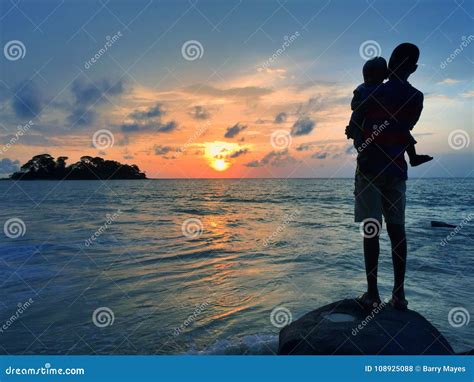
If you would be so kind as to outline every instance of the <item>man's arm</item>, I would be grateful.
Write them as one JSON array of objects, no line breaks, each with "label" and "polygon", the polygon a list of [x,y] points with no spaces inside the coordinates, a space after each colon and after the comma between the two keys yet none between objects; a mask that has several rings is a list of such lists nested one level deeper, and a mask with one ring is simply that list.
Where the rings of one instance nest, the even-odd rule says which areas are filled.
[{"label": "man's arm", "polygon": [[411,106],[409,115],[408,116],[408,122],[410,127],[410,131],[413,128],[420,118],[423,107],[424,95],[419,91],[418,90],[413,98],[413,102]]}]

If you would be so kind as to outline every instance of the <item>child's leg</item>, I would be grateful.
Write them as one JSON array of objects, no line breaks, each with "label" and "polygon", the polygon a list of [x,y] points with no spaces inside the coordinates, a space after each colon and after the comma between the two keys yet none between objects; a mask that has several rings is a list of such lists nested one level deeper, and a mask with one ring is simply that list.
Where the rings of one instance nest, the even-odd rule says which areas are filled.
[{"label": "child's leg", "polygon": [[409,157],[410,165],[413,167],[417,166],[432,160],[434,158],[428,155],[420,155],[416,153],[415,145],[411,145],[406,148],[406,153],[407,153]]},{"label": "child's leg", "polygon": [[413,167],[417,166],[432,160],[434,158],[428,155],[418,155],[416,152],[415,145],[417,142],[411,134],[409,132],[409,136],[410,144],[406,147],[406,152],[409,158],[410,164]]},{"label": "child's leg", "polygon": [[409,158],[410,162],[410,163],[414,160],[415,160],[417,154],[416,153],[415,144],[411,144],[406,148],[406,152]]}]

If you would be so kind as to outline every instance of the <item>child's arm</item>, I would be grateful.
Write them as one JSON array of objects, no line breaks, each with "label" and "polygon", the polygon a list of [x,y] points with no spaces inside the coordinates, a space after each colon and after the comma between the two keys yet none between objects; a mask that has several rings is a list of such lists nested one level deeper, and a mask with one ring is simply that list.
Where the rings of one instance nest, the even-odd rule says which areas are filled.
[{"label": "child's arm", "polygon": [[353,96],[351,103],[351,108],[353,111],[350,119],[349,124],[346,128],[345,133],[348,139],[354,139],[357,133],[357,129],[362,131],[363,115],[359,109],[364,99],[361,93],[358,89],[354,89]]},{"label": "child's arm", "polygon": [[351,108],[353,111],[357,111],[361,108],[366,97],[365,97],[359,89],[360,86],[354,90],[353,93],[353,97],[351,101]]}]

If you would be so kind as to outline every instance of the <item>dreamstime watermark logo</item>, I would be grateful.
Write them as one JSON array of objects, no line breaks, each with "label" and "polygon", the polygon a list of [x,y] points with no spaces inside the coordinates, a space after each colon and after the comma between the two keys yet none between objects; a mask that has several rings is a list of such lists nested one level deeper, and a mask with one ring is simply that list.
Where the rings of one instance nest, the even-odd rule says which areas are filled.
[{"label": "dreamstime watermark logo", "polygon": [[474,35],[471,35],[467,36],[462,36],[461,38],[462,42],[459,45],[445,60],[440,63],[440,67],[441,69],[445,69],[448,65],[450,63],[460,54],[461,54],[464,50],[472,41],[474,41]]},{"label": "dreamstime watermark logo", "polygon": [[473,219],[473,213],[470,213],[467,217],[462,220],[461,223],[456,226],[445,238],[440,241],[440,245],[444,247],[445,246],[447,245],[449,241],[450,241],[462,230],[465,225]]},{"label": "dreamstime watermark logo", "polygon": [[87,247],[91,246],[96,240],[99,237],[109,228],[111,224],[115,222],[122,212],[120,208],[113,215],[107,214],[105,215],[106,219],[105,223],[101,226],[99,228],[95,233],[85,240],[84,246]]},{"label": "dreamstime watermark logo", "polygon": [[359,50],[359,54],[361,58],[367,61],[373,58],[381,56],[382,51],[380,45],[377,41],[373,40],[366,40],[360,45]]},{"label": "dreamstime watermark logo", "polygon": [[15,239],[24,236],[26,232],[26,226],[23,220],[19,218],[9,218],[4,224],[4,232],[6,236],[12,239]]},{"label": "dreamstime watermark logo", "polygon": [[92,139],[92,143],[95,148],[99,150],[104,150],[110,148],[114,145],[114,137],[113,133],[109,130],[105,129],[100,129],[94,133]]},{"label": "dreamstime watermark logo", "polygon": [[271,144],[274,149],[281,150],[286,149],[290,147],[292,143],[292,139],[291,134],[289,131],[280,129],[282,130],[277,130],[272,133],[270,139]]},{"label": "dreamstime watermark logo", "polygon": [[356,156],[364,150],[374,141],[379,134],[381,134],[384,129],[390,125],[389,121],[385,120],[381,125],[376,125],[375,123],[372,127],[372,131],[369,137],[366,138],[361,144],[356,147],[356,152],[353,152],[353,156]]},{"label": "dreamstime watermark logo", "polygon": [[263,244],[265,248],[266,247],[275,240],[276,237],[283,232],[290,223],[295,220],[295,219],[301,212],[300,210],[296,209],[291,213],[290,214],[286,214],[284,219],[272,233],[272,234],[263,240]]},{"label": "dreamstime watermark logo", "polygon": [[198,41],[196,40],[188,40],[182,45],[181,50],[182,55],[185,60],[190,61],[194,61],[203,57],[204,51],[203,45]]},{"label": "dreamstime watermark logo", "polygon": [[5,370],[5,375],[19,375],[23,376],[28,375],[50,375],[54,376],[63,375],[85,375],[85,368],[53,368],[50,363],[45,363],[43,367],[16,367],[8,366]]},{"label": "dreamstime watermark logo", "polygon": [[210,303],[209,299],[203,303],[197,305],[192,314],[188,316],[180,326],[174,329],[172,335],[177,336],[182,333],[185,329],[195,321],[198,317],[200,315],[208,308],[210,304]]},{"label": "dreamstime watermark logo", "polygon": [[365,238],[370,239],[375,237],[378,236],[381,230],[381,224],[377,219],[373,218],[367,218],[362,221],[359,226],[359,231],[361,235]]},{"label": "dreamstime watermark logo", "polygon": [[468,311],[468,310],[463,307],[456,307],[452,309],[451,309],[448,314],[448,321],[451,326],[455,328],[459,328],[468,325],[470,321],[470,315]]},{"label": "dreamstime watermark logo", "polygon": [[203,232],[203,224],[201,220],[197,218],[188,218],[183,222],[181,226],[182,232],[184,236],[190,239],[193,239],[199,237]]},{"label": "dreamstime watermark logo", "polygon": [[470,138],[468,133],[464,130],[460,129],[458,129],[451,132],[448,137],[448,143],[451,148],[455,150],[460,150],[465,148],[469,146],[470,142]]},{"label": "dreamstime watermark logo", "polygon": [[19,319],[22,314],[35,302],[32,298],[28,298],[30,299],[24,303],[18,303],[17,308],[17,309],[13,315],[8,318],[5,322],[0,328],[0,333],[2,333],[5,331],[14,324],[15,321]]},{"label": "dreamstime watermark logo", "polygon": [[4,54],[7,59],[11,61],[16,61],[25,57],[26,53],[26,48],[22,41],[16,40],[12,40],[8,42],[7,42],[4,47]]},{"label": "dreamstime watermark logo", "polygon": [[4,144],[0,151],[1,154],[5,154],[13,145],[17,143],[20,139],[34,124],[31,120],[24,125],[18,125],[17,127],[17,131],[10,139],[6,144]]},{"label": "dreamstime watermark logo", "polygon": [[387,301],[383,301],[379,304],[374,303],[374,309],[372,309],[371,313],[364,318],[352,331],[352,335],[355,336],[369,324],[375,316],[383,310],[387,303]]},{"label": "dreamstime watermark logo", "polygon": [[285,307],[281,306],[282,307],[277,307],[273,309],[270,315],[270,323],[277,328],[282,328],[288,325],[292,322],[292,315],[290,311],[290,310]]},{"label": "dreamstime watermark logo", "polygon": [[176,157],[183,154],[189,146],[190,146],[208,129],[210,125],[210,121],[207,121],[205,124],[197,128],[194,132],[182,146],[177,149],[177,152]]},{"label": "dreamstime watermark logo", "polygon": [[99,60],[108,50],[110,48],[123,36],[121,31],[118,31],[117,33],[112,36],[106,36],[106,41],[104,45],[87,61],[84,64],[84,68],[87,70],[94,64],[99,61]]},{"label": "dreamstime watermark logo", "polygon": [[99,307],[93,312],[92,317],[92,321],[94,325],[100,328],[101,328],[113,325],[115,318],[114,312],[109,308],[107,307]]},{"label": "dreamstime watermark logo", "polygon": [[270,65],[276,61],[286,50],[286,49],[290,47],[292,43],[298,39],[301,35],[298,30],[291,35],[290,36],[286,35],[284,36],[284,40],[280,47],[258,68],[258,71],[262,71],[268,69]]}]

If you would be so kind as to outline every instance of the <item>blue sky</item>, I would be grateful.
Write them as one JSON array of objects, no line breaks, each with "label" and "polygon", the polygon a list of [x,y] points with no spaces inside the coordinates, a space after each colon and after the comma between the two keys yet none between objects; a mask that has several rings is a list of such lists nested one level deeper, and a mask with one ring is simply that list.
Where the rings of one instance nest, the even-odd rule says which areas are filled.
[{"label": "blue sky", "polygon": [[[410,81],[425,94],[425,110],[414,132],[418,134],[419,150],[436,156],[433,163],[410,171],[410,176],[472,176],[472,162],[473,38],[474,3],[447,1],[145,1],[2,1],[0,5],[0,40],[2,48],[11,41],[20,40],[26,51],[23,58],[11,61],[3,54],[0,63],[0,109],[3,128],[0,134],[3,146],[10,141],[20,126],[32,119],[32,127],[0,156],[9,171],[13,163],[22,163],[35,153],[48,152],[55,156],[66,154],[74,161],[82,155],[101,155],[124,162],[136,163],[151,175],[167,177],[232,176],[352,176],[354,160],[343,133],[350,111],[349,105],[352,89],[362,82],[361,69],[364,61],[359,48],[368,42],[386,59],[397,44],[409,40],[421,48],[420,67]],[[314,124],[305,134],[293,135],[291,145],[276,153],[271,143],[272,133],[278,130],[294,131],[294,126],[308,119]],[[106,128],[114,137],[114,147],[98,148],[90,143],[94,132]],[[194,61],[183,58],[182,45],[188,41],[199,41],[203,55]],[[85,65],[117,32],[120,36],[92,66]],[[164,112],[146,121],[133,117],[157,107]],[[453,149],[449,137],[454,130],[467,144]],[[264,66],[288,38],[297,36],[271,64]],[[227,129],[238,124],[245,127],[236,136],[225,137]],[[288,117],[284,123],[276,123],[274,116],[283,111]],[[192,114],[197,106],[206,111],[201,119]],[[226,163],[225,172],[213,165],[221,159]],[[183,144],[188,148],[183,155],[176,155]],[[298,150],[303,144],[308,150]]]}]

